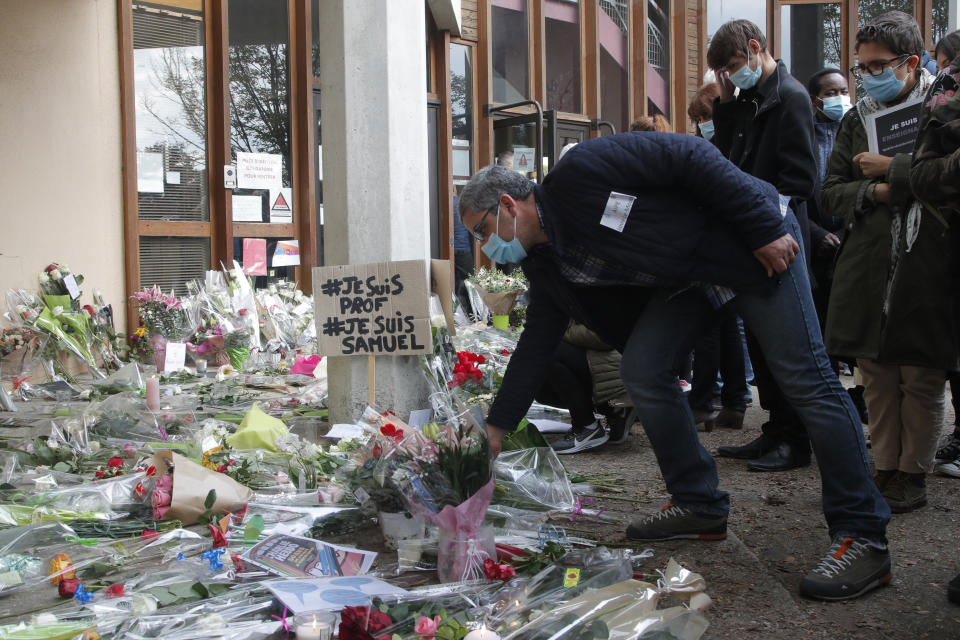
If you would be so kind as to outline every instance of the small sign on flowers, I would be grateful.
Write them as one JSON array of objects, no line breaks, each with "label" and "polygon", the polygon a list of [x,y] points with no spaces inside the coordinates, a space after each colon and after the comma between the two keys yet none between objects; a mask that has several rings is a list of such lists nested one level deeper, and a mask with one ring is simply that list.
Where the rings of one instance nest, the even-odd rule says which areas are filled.
[{"label": "small sign on flowers", "polygon": [[423,353],[431,348],[431,331],[429,313],[429,292],[425,260],[413,260],[373,264],[318,267],[313,270],[315,314],[319,353],[327,356],[386,355],[399,356]]}]

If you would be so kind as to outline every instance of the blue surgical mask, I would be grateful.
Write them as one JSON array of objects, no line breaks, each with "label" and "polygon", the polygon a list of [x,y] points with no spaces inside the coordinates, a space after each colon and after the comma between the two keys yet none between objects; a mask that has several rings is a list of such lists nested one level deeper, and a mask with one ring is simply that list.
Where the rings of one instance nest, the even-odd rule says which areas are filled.
[{"label": "blue surgical mask", "polygon": [[902,90],[905,84],[905,80],[900,80],[896,76],[893,68],[887,67],[880,76],[865,75],[862,79],[863,85],[868,94],[876,100],[883,103],[889,102],[896,98]]},{"label": "blue surgical mask", "polygon": [[733,85],[742,90],[747,90],[753,88],[758,82],[762,74],[762,69],[759,59],[756,70],[750,69],[750,51],[748,47],[747,56],[747,61],[745,65],[728,77]]},{"label": "blue surgical mask", "polygon": [[843,116],[852,106],[849,96],[844,95],[840,95],[822,99],[823,106],[821,110],[825,116],[835,121],[839,121]]},{"label": "blue surgical mask", "polygon": [[493,262],[500,264],[507,264],[518,263],[527,257],[527,253],[520,242],[517,236],[517,219],[514,215],[514,236],[512,240],[508,242],[503,240],[498,234],[500,217],[498,204],[497,219],[497,229],[480,248]]},{"label": "blue surgical mask", "polygon": [[702,137],[709,141],[713,138],[715,131],[713,123],[711,119],[710,121],[705,121],[698,123],[698,127]]}]

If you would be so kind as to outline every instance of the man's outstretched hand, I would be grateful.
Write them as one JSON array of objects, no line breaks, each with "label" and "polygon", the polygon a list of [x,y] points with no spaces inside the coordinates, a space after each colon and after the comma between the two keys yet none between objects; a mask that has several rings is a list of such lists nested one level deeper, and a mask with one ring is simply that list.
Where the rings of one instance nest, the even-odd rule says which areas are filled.
[{"label": "man's outstretched hand", "polygon": [[755,256],[766,269],[768,277],[772,277],[774,273],[779,274],[783,273],[796,258],[800,251],[800,247],[790,234],[785,235],[753,252]]},{"label": "man's outstretched hand", "polygon": [[496,459],[501,451],[503,439],[507,431],[498,427],[488,424],[487,425],[487,430],[488,438],[493,458]]}]

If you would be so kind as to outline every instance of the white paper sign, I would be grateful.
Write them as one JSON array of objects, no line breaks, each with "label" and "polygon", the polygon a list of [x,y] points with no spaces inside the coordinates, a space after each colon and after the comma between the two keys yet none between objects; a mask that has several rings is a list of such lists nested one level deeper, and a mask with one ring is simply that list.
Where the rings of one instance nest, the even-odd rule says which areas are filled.
[{"label": "white paper sign", "polygon": [[636,197],[628,194],[624,194],[616,192],[611,192],[602,217],[600,223],[601,225],[612,229],[621,233],[625,226]]},{"label": "white paper sign", "polygon": [[410,418],[408,422],[409,425],[417,429],[421,429],[423,425],[427,423],[432,419],[433,413],[433,409],[422,409],[420,410],[415,410],[411,411]]},{"label": "white paper sign", "polygon": [[63,279],[65,285],[72,300],[80,297],[81,293],[79,289],[74,274],[67,274]]},{"label": "white paper sign", "polygon": [[232,218],[234,222],[262,222],[262,198],[259,196],[244,196],[232,195]]},{"label": "white paper sign", "polygon": [[333,439],[356,438],[364,436],[365,432],[364,428],[361,426],[353,424],[338,424],[333,425],[329,431],[324,437]]},{"label": "white paper sign", "polygon": [[518,172],[525,175],[531,172],[535,172],[537,168],[536,165],[536,148],[513,146],[514,155],[513,164],[513,169]]},{"label": "white paper sign", "polygon": [[181,185],[181,175],[179,171],[168,171],[166,174],[166,180],[167,184]]},{"label": "white paper sign", "polygon": [[408,592],[387,582],[367,576],[347,577],[284,580],[267,582],[266,587],[271,590],[281,603],[296,615],[325,610],[338,611],[347,606],[365,606],[372,596],[402,595]]},{"label": "white paper sign", "polygon": [[291,266],[296,266],[300,264],[299,240],[279,240],[273,252],[271,267]]},{"label": "white paper sign", "polygon": [[163,154],[158,152],[137,152],[137,176],[138,192],[147,193],[164,193],[163,174]]},{"label": "white paper sign", "polygon": [[168,342],[166,346],[164,368],[164,372],[167,373],[178,371],[184,368],[186,351],[186,344],[179,342]]},{"label": "white paper sign", "polygon": [[282,187],[282,155],[278,154],[237,152],[237,171],[238,187],[242,189],[278,189]]},{"label": "white paper sign", "polygon": [[292,188],[270,189],[270,223],[291,223],[293,211]]}]

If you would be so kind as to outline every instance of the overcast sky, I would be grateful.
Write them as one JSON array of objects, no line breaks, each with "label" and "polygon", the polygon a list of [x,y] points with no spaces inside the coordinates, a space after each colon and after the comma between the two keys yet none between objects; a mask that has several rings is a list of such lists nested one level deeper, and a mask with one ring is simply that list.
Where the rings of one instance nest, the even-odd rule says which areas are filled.
[{"label": "overcast sky", "polygon": [[765,30],[766,26],[766,16],[765,9],[766,3],[759,0],[708,0],[707,6],[708,20],[708,36],[712,36],[723,23],[732,19],[744,18],[750,20]]}]

